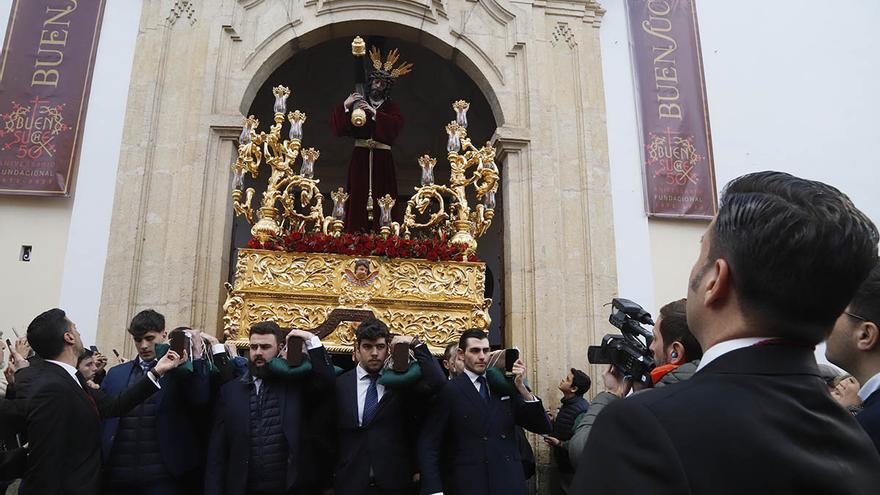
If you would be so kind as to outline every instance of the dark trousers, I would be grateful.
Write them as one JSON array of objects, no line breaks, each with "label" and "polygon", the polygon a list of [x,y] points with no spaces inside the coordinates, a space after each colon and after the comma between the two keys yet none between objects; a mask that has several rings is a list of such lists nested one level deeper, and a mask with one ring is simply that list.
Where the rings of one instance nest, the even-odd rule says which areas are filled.
[{"label": "dark trousers", "polygon": [[413,490],[386,491],[384,491],[378,487],[373,485],[367,488],[366,495],[413,495],[418,493],[418,491],[413,489]]},{"label": "dark trousers", "polygon": [[142,485],[121,487],[106,487],[103,493],[105,495],[191,495],[198,492],[188,491],[182,482],[175,480],[164,480],[146,485]]}]

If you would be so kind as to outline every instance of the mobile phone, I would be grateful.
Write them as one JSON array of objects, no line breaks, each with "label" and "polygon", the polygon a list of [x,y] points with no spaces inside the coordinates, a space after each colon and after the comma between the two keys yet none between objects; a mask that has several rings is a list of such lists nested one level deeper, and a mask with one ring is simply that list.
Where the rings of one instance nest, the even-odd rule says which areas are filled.
[{"label": "mobile phone", "polygon": [[90,350],[95,353],[99,352],[97,346],[93,345],[91,347],[90,345]]},{"label": "mobile phone", "polygon": [[296,336],[290,336],[287,340],[287,364],[292,367],[297,367],[301,365],[303,360],[302,347],[304,342],[303,338]]},{"label": "mobile phone", "polygon": [[409,367],[409,346],[404,342],[397,342],[392,349],[392,356],[393,360],[392,367],[393,371],[400,373],[406,372]]},{"label": "mobile phone", "polygon": [[111,350],[118,359],[120,357],[120,355],[116,349],[115,348]]},{"label": "mobile phone", "polygon": [[176,330],[171,332],[170,337],[170,349],[182,357],[184,353],[190,346],[190,342],[191,336],[187,330]]},{"label": "mobile phone", "polygon": [[12,342],[7,338],[5,341],[7,345],[11,352],[14,349],[13,346]]},{"label": "mobile phone", "polygon": [[513,365],[519,358],[519,350],[515,348],[511,348],[509,349],[505,349],[504,355],[505,365],[505,374],[512,374]]}]

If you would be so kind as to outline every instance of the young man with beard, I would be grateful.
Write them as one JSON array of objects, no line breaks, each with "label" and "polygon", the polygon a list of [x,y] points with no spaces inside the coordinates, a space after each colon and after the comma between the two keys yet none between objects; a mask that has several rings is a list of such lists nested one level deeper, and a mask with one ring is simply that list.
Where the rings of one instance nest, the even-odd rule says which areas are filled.
[{"label": "young man with beard", "polygon": [[[191,332],[193,340],[192,372],[182,370],[162,378],[160,391],[122,417],[105,421],[102,435],[105,464],[105,495],[175,495],[193,492],[201,486],[201,469],[204,457],[204,446],[198,437],[195,419],[188,413],[192,408],[203,406],[209,401],[209,373],[199,332],[186,328],[180,328]],[[132,320],[128,329],[138,353],[137,358],[109,369],[101,385],[101,391],[112,397],[117,396],[148,373],[157,361],[156,345],[165,343],[168,337],[164,316],[151,309],[140,311]]]},{"label": "young man with beard", "polygon": [[[216,408],[206,467],[205,493],[211,495],[257,495],[312,494],[319,490],[321,480],[314,479],[317,462],[326,462],[326,459],[314,459],[312,450],[304,439],[303,427],[309,402],[319,400],[321,396],[332,392],[335,374],[325,349],[317,336],[305,331],[292,330],[286,335],[275,322],[267,321],[253,325],[250,329],[249,373],[243,377],[231,381],[222,386]],[[272,374],[266,364],[279,355],[289,336],[297,336],[304,340],[312,370],[304,376],[291,377]]]},{"label": "young man with beard", "polygon": [[[464,373],[445,384],[425,421],[419,441],[419,452],[423,494],[452,493],[459,495],[504,495],[525,493],[525,477],[516,441],[515,424],[536,433],[550,434],[551,427],[541,401],[530,392],[523,382],[526,369],[521,359],[514,362],[513,370],[515,394],[508,395],[502,390],[492,390],[486,374],[490,349],[487,333],[477,329],[469,329],[462,333],[459,342],[459,353],[465,364]],[[443,472],[444,459],[450,459],[454,462],[447,474]]]},{"label": "young man with beard", "polygon": [[880,266],[876,266],[844,311],[838,318],[826,344],[826,356],[829,361],[852,374],[857,382],[852,388],[858,388],[858,397],[861,401],[862,408],[856,415],[856,419],[869,435],[879,451],[880,449],[880,322]]},{"label": "young man with beard", "polygon": [[702,237],[701,251],[688,279],[687,324],[705,352],[695,374],[688,380],[612,403],[597,419],[577,470],[573,487],[574,493],[628,494],[637,493],[736,495],[753,493],[814,495],[841,494],[875,494],[880,486],[880,455],[852,416],[829,396],[816,364],[813,347],[827,337],[837,319],[877,261],[877,228],[845,195],[831,186],[778,172],[759,172],[736,178],[724,189],[718,213]]},{"label": "young man with beard", "polygon": [[[395,336],[392,340],[385,322],[370,317],[361,323],[356,330],[355,352],[358,364],[355,368],[343,374],[337,379],[336,392],[338,455],[334,476],[334,495],[401,495],[413,493],[414,475],[416,471],[416,442],[418,429],[421,424],[421,408],[445,382],[443,372],[425,344],[410,336]],[[382,375],[395,372],[384,368],[392,347],[399,343],[407,344],[415,356],[421,370],[419,382],[396,388],[387,387],[379,382]]]}]

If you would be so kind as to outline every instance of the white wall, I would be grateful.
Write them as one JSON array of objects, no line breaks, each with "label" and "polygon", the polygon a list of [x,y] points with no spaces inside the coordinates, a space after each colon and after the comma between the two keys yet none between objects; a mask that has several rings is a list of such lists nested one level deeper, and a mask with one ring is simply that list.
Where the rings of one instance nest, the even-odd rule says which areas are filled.
[{"label": "white wall", "polygon": [[86,345],[94,343],[96,338],[98,314],[107,252],[113,201],[126,105],[143,0],[109,0],[106,5],[91,87],[91,94],[82,145],[78,176],[69,233],[59,304],[76,323]]},{"label": "white wall", "polygon": [[[3,282],[0,286],[0,329],[6,338],[14,338],[13,328],[23,337],[28,324],[35,315],[57,304],[72,201],[67,198],[58,198],[15,196],[0,196],[0,272]],[[0,0],[0,39],[4,39],[12,0]],[[19,259],[22,245],[33,246],[31,262],[23,262]]]},{"label": "white wall", "polygon": [[[875,26],[880,19],[880,1],[854,0],[833,3],[817,0],[741,0],[734,2],[695,0],[697,5],[714,150],[718,190],[735,177],[754,171],[773,169],[832,184],[846,193],[876,223],[880,223],[880,169],[876,147],[880,144],[880,55],[880,40]],[[701,226],[685,221],[647,221],[642,202],[641,161],[624,0],[606,0],[601,3],[607,11],[601,29],[612,180],[620,293],[654,308],[683,295],[693,258],[669,256],[670,252],[682,252],[675,246],[698,247]],[[646,273],[665,278],[647,283]]]},{"label": "white wall", "polygon": [[[108,238],[124,114],[142,4],[142,0],[108,0],[104,14],[93,77],[73,198],[53,198],[0,196],[0,269],[5,283],[0,286],[0,330],[11,336],[10,326],[22,334],[31,319],[43,310],[56,306],[63,308],[76,323],[86,345],[94,342]],[[0,40],[5,36],[12,0],[0,0]],[[19,262],[20,247],[33,244],[32,262]]]}]

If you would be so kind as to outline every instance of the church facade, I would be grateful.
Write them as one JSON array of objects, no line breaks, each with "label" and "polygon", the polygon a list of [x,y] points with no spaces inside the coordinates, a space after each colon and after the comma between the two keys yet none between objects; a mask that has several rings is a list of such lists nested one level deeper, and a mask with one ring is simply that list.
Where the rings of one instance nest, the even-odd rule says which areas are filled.
[{"label": "church facade", "polygon": [[[623,1],[562,0],[107,0],[73,198],[0,197],[0,266],[13,282],[2,289],[1,330],[14,326],[20,335],[34,314],[56,305],[68,311],[89,344],[133,354],[124,330],[133,313],[154,307],[171,321],[209,330],[222,329],[222,308],[237,246],[231,196],[233,164],[244,117],[260,109],[271,83],[291,85],[290,109],[316,101],[340,103],[347,94],[322,92],[325,85],[350,78],[350,66],[324,62],[325,56],[357,35],[379,37],[418,58],[412,77],[398,84],[409,126],[402,140],[430,144],[422,135],[444,135],[436,124],[453,118],[450,106],[459,89],[474,99],[473,125],[486,127],[476,139],[493,143],[501,176],[499,210],[490,245],[499,343],[520,348],[526,359],[531,387],[553,404],[558,381],[572,365],[587,370],[597,385],[602,370],[586,364],[586,348],[611,332],[606,304],[617,295],[635,300],[653,312],[668,301],[685,296],[686,278],[707,222],[649,219],[643,209],[637,117]],[[865,19],[880,15],[875,5],[826,24],[830,36],[846,34],[854,50],[839,57],[851,73],[829,76],[837,104],[806,104],[811,95],[802,78],[819,78],[808,63],[814,57],[833,59],[834,45],[814,39],[813,56],[799,51],[790,17],[804,16],[755,0],[753,8],[699,2],[719,191],[732,178],[752,170],[779,169],[836,184],[877,222],[880,210],[869,184],[880,183],[873,160],[880,100],[858,81],[876,80],[880,67],[861,64],[861,56],[880,48]],[[344,174],[349,148],[336,160],[329,129],[310,113],[305,139],[329,140],[316,176]],[[789,46],[768,34],[744,41],[727,22],[736,13],[758,25],[788,33],[793,40]],[[775,56],[755,61],[757,50],[774,51],[778,42],[790,63]],[[445,99],[437,108],[419,88]],[[446,85],[430,81],[438,73],[450,74]],[[32,257],[24,263],[18,252],[32,245]],[[762,74],[745,74],[750,65]]]}]

